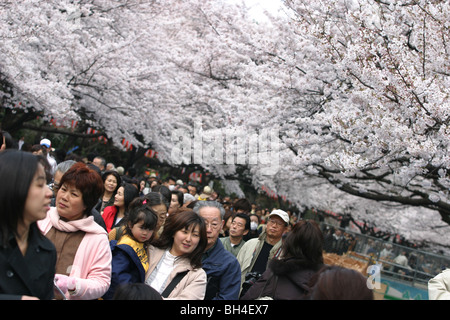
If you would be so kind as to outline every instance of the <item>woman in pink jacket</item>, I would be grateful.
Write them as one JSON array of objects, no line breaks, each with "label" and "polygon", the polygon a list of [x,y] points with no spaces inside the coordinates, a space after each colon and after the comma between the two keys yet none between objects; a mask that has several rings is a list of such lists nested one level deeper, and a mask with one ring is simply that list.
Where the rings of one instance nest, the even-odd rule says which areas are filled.
[{"label": "woman in pink jacket", "polygon": [[57,259],[55,281],[56,285],[65,295],[54,295],[58,299],[85,300],[98,299],[108,290],[111,278],[111,262],[112,256],[106,231],[96,223],[90,213],[103,191],[103,181],[97,173],[81,162],[73,165],[61,178],[60,187],[56,196],[55,206],[48,211],[46,218],[38,223],[39,227],[46,237],[52,241],[57,250]]}]

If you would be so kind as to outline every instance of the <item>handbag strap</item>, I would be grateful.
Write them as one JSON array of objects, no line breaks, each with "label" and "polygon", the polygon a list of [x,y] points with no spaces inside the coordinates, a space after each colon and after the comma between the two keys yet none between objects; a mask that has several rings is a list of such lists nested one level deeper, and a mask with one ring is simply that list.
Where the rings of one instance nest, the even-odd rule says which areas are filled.
[{"label": "handbag strap", "polygon": [[277,275],[272,272],[270,277],[268,278],[257,299],[255,300],[257,300],[261,299],[264,291],[269,283],[270,282],[274,281],[274,284],[273,289],[270,296],[273,300],[275,297],[275,292],[277,288],[278,280],[278,275]]},{"label": "handbag strap", "polygon": [[181,280],[189,271],[190,270],[186,270],[186,271],[181,272],[176,275],[162,293],[161,295],[163,298],[167,298],[175,287]]}]

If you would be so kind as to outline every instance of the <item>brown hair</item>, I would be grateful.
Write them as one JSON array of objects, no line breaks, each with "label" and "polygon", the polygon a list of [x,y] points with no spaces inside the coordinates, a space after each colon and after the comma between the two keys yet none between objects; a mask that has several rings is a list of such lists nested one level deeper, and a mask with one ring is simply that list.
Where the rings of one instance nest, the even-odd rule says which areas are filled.
[{"label": "brown hair", "polygon": [[96,205],[104,190],[104,184],[102,179],[100,175],[94,170],[89,168],[86,164],[81,162],[76,162],[78,163],[73,164],[67,172],[61,177],[60,185],[66,184],[74,186],[82,193],[83,202],[86,208],[84,213],[89,216],[91,213],[92,208]]},{"label": "brown hair", "polygon": [[372,290],[367,287],[367,278],[365,277],[358,271],[338,266],[326,266],[319,271],[311,280],[312,291],[310,296],[312,300],[373,300],[374,298]]},{"label": "brown hair", "polygon": [[323,264],[323,234],[316,222],[312,220],[302,220],[296,223],[286,238],[283,243],[283,258],[292,258],[309,261],[315,264]]},{"label": "brown hair", "polygon": [[190,228],[191,226],[195,228],[198,224],[200,231],[200,240],[196,248],[190,253],[184,256],[189,259],[191,264],[194,268],[201,268],[201,261],[203,253],[207,245],[206,225],[204,219],[191,210],[189,211],[184,211],[176,212],[168,216],[167,220],[165,221],[164,228],[158,240],[154,244],[155,247],[166,249],[171,248],[174,242],[174,236],[177,231]]}]

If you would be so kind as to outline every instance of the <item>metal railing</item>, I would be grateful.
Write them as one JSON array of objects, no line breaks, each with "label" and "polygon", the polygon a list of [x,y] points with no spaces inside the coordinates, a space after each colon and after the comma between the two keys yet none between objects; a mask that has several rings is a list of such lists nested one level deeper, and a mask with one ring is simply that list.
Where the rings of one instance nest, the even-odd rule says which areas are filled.
[{"label": "metal railing", "polygon": [[381,265],[381,275],[387,277],[408,283],[409,286],[426,288],[428,281],[450,265],[450,257],[423,251],[411,248],[377,238],[343,229],[326,223],[321,223],[321,227],[324,234],[324,252],[333,253],[340,255],[348,253],[352,253],[354,258],[366,261],[370,264],[377,264]]}]

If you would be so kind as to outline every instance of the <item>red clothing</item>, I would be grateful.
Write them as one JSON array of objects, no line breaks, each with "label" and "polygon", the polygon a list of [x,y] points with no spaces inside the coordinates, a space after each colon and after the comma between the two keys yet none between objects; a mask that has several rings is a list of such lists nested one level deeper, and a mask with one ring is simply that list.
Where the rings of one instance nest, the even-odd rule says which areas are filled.
[{"label": "red clothing", "polygon": [[105,207],[103,213],[102,217],[105,223],[107,230],[108,234],[110,232],[113,227],[116,217],[118,211],[118,207],[116,206],[107,206],[109,207]]}]

